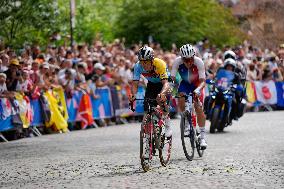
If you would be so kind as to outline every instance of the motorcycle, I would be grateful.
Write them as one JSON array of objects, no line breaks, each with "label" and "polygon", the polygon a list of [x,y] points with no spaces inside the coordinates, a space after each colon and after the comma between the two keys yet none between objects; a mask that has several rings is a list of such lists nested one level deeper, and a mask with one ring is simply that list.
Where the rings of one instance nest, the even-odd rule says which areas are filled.
[{"label": "motorcycle", "polygon": [[212,85],[209,95],[209,96],[206,101],[207,105],[206,112],[206,118],[211,121],[210,129],[210,133],[215,133],[216,129],[220,132],[224,130],[224,128],[232,123],[231,111],[232,109],[232,103],[235,97],[235,91],[237,87],[238,86],[233,84],[234,77],[235,77],[233,72],[223,69],[222,69],[217,72],[216,79],[214,80],[209,80],[209,84]]}]

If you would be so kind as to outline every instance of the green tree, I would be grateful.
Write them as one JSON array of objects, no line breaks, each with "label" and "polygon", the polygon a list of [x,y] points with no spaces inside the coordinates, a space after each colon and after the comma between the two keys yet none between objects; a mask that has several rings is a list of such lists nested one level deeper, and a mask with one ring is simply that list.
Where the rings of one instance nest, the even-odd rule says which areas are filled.
[{"label": "green tree", "polygon": [[116,36],[121,37],[127,37],[126,39],[128,43],[132,43],[140,41],[147,42],[149,36],[153,36],[154,40],[159,42],[164,46],[170,48],[172,43],[176,43],[179,45],[186,42],[191,42],[203,39],[206,36],[211,42],[220,46],[226,44],[232,45],[240,42],[241,36],[236,21],[231,14],[230,11],[212,0],[182,0],[178,1],[172,0],[164,0],[158,1],[146,0],[140,1],[130,0],[126,0],[123,4],[115,25],[117,25]]},{"label": "green tree", "polygon": [[57,11],[53,0],[2,0],[0,4],[0,26],[1,24],[0,34],[7,44],[11,45],[15,47],[18,45],[20,46],[25,43],[31,43],[36,42],[40,44],[46,41],[53,31],[56,30],[55,26],[57,26]]},{"label": "green tree", "polygon": [[76,18],[75,39],[79,42],[86,42],[90,43],[95,37],[97,33],[100,33],[105,41],[110,41],[114,39],[114,33],[113,31],[115,19],[118,14],[118,10],[121,4],[122,0],[107,0],[109,1],[101,0],[92,1],[94,0],[88,0],[82,1],[78,0],[76,8]]}]

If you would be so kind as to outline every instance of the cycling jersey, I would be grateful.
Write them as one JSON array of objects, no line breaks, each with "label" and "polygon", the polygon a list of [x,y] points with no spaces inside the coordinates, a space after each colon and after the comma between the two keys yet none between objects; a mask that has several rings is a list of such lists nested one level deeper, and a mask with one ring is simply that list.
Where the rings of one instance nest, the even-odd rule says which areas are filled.
[{"label": "cycling jersey", "polygon": [[[178,92],[188,94],[193,92],[198,86],[200,82],[199,78],[200,79],[205,79],[205,69],[203,61],[199,58],[195,56],[194,59],[194,63],[189,70],[183,63],[183,62],[181,57],[177,57],[175,61],[174,62],[171,73],[171,76],[175,77],[177,75],[177,71],[180,75],[182,80],[179,85]],[[204,100],[204,90],[201,90],[200,101],[203,102]]]},{"label": "cycling jersey", "polygon": [[168,79],[169,75],[168,70],[167,72],[167,67],[166,63],[162,60],[158,58],[154,58],[153,63],[154,69],[151,71],[146,71],[142,66],[139,61],[135,64],[134,69],[134,73],[133,80],[139,81],[140,80],[140,76],[142,75],[149,81],[153,83],[158,83],[162,81],[160,80],[167,79]]},{"label": "cycling jersey", "polygon": [[199,83],[199,79],[205,79],[205,68],[204,63],[200,58],[195,56],[194,59],[194,63],[189,70],[185,65],[184,65],[181,57],[177,57],[175,61],[174,62],[171,72],[171,76],[175,77],[178,71],[183,81],[189,83],[196,85],[200,84]]}]

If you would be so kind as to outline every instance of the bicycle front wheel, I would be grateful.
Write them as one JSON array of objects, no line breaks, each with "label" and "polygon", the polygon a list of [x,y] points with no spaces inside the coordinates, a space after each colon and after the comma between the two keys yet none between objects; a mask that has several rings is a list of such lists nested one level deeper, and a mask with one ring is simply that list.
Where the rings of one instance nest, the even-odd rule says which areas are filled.
[{"label": "bicycle front wheel", "polygon": [[146,116],[143,121],[141,125],[140,138],[140,157],[142,169],[146,172],[150,170],[150,165],[152,158],[152,152],[153,148],[152,141],[152,127],[151,123],[150,116]]},{"label": "bicycle front wheel", "polygon": [[162,166],[166,166],[168,163],[170,159],[171,154],[172,142],[172,137],[168,138],[165,135],[165,129],[164,125],[161,129],[160,127],[159,140],[159,154],[160,162]]},{"label": "bicycle front wheel", "polygon": [[[181,139],[184,153],[186,157],[189,161],[193,161],[192,160],[194,156],[194,130],[192,125],[191,116],[190,114],[188,115],[184,113],[183,113],[181,117],[180,129],[181,131]],[[186,119],[188,119],[189,125],[186,124]]]}]

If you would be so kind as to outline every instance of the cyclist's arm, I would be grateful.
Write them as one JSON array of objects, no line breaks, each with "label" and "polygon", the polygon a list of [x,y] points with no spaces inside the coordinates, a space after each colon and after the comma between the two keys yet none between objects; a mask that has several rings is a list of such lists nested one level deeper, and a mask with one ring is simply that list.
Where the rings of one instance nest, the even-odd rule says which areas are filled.
[{"label": "cyclist's arm", "polygon": [[176,84],[176,76],[178,69],[178,68],[180,64],[178,60],[176,59],[173,64],[171,72],[171,78]]},{"label": "cyclist's arm", "polygon": [[169,84],[168,79],[165,79],[161,80],[161,81],[163,85],[163,87],[160,94],[167,95],[169,93],[171,89]]},{"label": "cyclist's arm", "polygon": [[132,84],[131,88],[132,86],[131,90],[132,96],[136,96],[138,89],[138,87],[139,81],[135,80],[133,80]]},{"label": "cyclist's arm", "polygon": [[197,64],[199,79],[199,85],[197,87],[198,90],[200,91],[204,88],[206,84],[205,79],[206,81],[205,68],[204,63],[201,59],[197,59]]},{"label": "cyclist's arm", "polygon": [[141,64],[140,66],[138,62],[137,62],[134,67],[133,79],[131,91],[132,95],[131,93],[132,99],[134,99],[138,90],[138,86],[141,74]]}]

